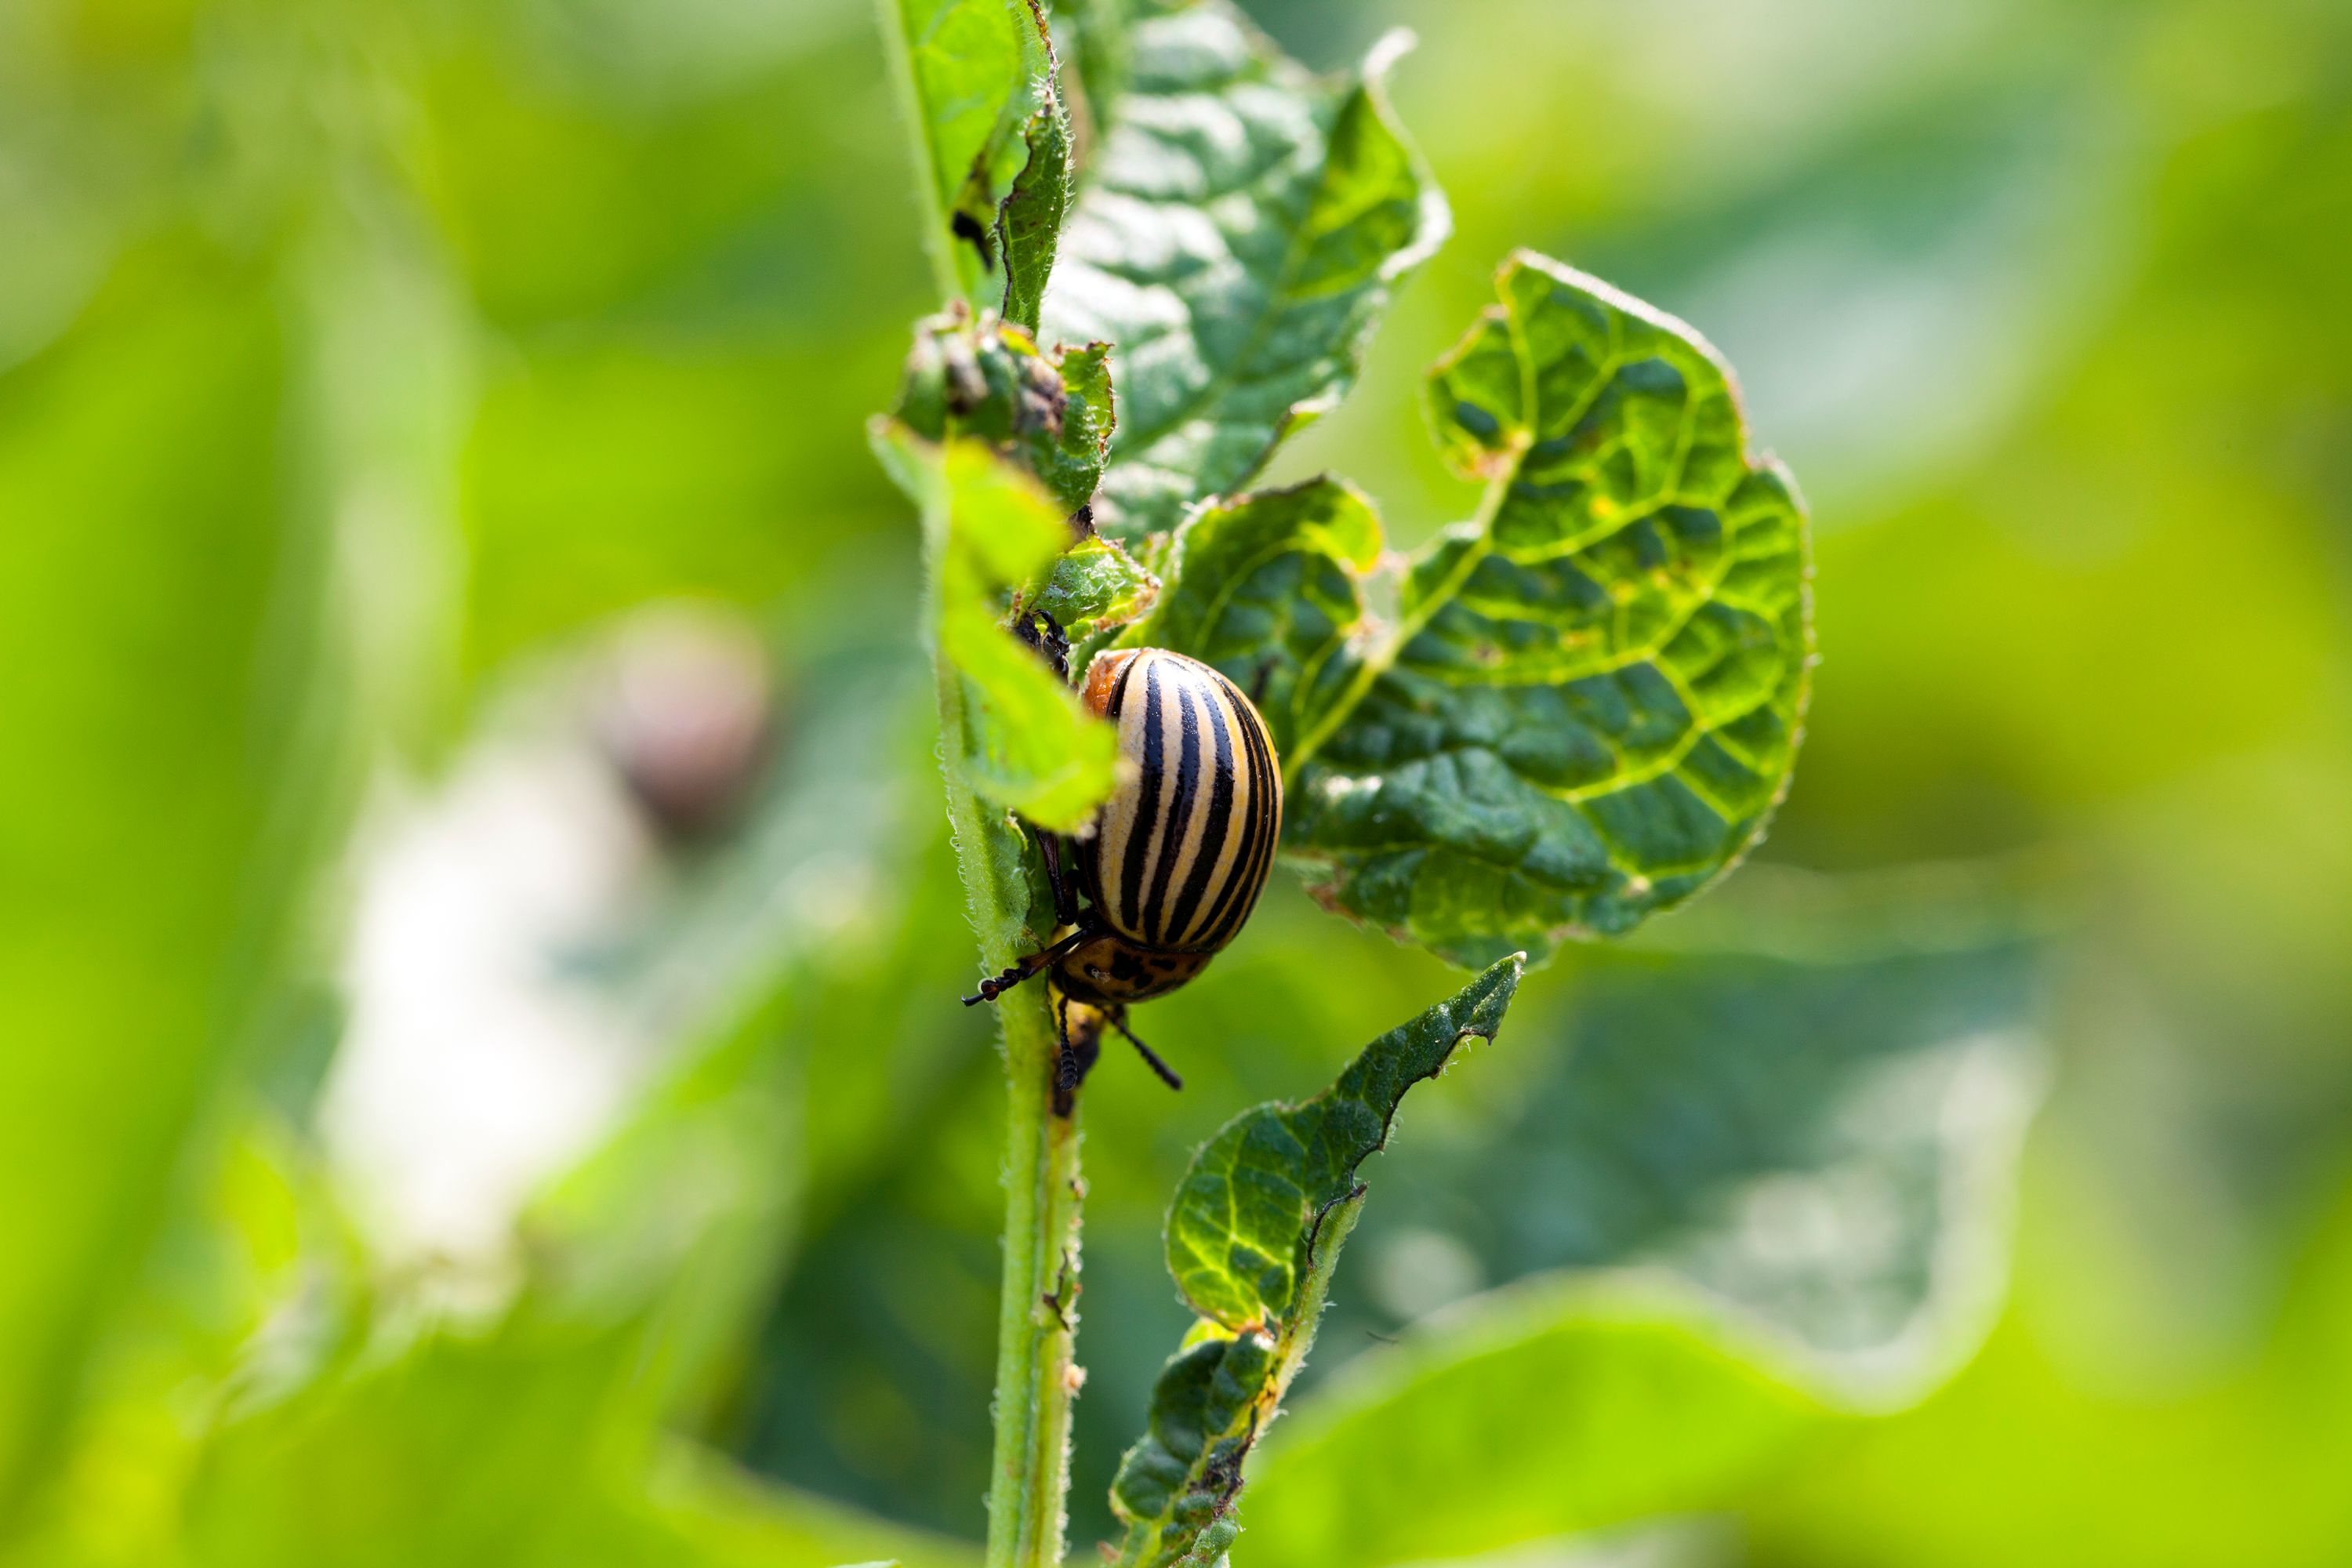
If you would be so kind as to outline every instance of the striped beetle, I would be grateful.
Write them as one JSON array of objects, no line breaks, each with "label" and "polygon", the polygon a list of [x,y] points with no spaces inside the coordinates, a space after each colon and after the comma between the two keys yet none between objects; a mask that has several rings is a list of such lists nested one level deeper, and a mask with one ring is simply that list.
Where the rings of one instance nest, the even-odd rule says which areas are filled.
[{"label": "striped beetle", "polygon": [[1085,707],[1117,726],[1121,781],[1087,829],[1070,840],[1035,833],[1055,900],[1058,938],[982,984],[965,1005],[988,1001],[1043,973],[1050,975],[1060,1037],[1054,1108],[1062,1115],[1096,1050],[1092,1035],[1073,1045],[1067,1010],[1072,1002],[1091,1008],[1131,1043],[1171,1088],[1181,1088],[1180,1078],[1127,1027],[1128,1005],[1171,993],[1198,974],[1243,927],[1266,881],[1282,821],[1282,782],[1271,738],[1253,701],[1213,667],[1171,650],[1144,648],[1106,651],[1090,665],[1081,693]]}]

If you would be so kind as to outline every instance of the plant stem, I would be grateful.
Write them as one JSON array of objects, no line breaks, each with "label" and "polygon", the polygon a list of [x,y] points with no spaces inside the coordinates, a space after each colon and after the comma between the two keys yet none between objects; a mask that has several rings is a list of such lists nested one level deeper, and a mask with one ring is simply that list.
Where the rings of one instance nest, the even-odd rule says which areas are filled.
[{"label": "plant stem", "polygon": [[923,247],[942,303],[962,297],[963,286],[953,252],[954,242],[942,200],[935,156],[906,29],[904,0],[875,0],[883,51],[908,142],[918,191]]},{"label": "plant stem", "polygon": [[[1049,1099],[1057,1037],[1042,982],[1008,992],[997,1005],[1009,1096],[1004,1181],[1006,1202],[994,1412],[995,1434],[986,1563],[990,1568],[1054,1568],[1062,1556],[1071,1405],[1079,1376],[1073,1362],[1080,1212],[1079,1135],[1074,1119],[1051,1115]],[[1038,941],[1030,929],[1025,843],[1004,815],[976,797],[968,782],[963,747],[966,728],[961,682],[952,668],[935,658],[942,771],[960,871],[980,943],[983,972],[1002,971]],[[932,526],[934,594],[944,519]]]},{"label": "plant stem", "polygon": [[[1004,1237],[994,1401],[994,1453],[989,1497],[988,1568],[1056,1568],[1062,1557],[1071,1406],[1079,1375],[1073,1360],[1081,1186],[1076,1119],[1052,1116],[1049,1100],[1057,1037],[1043,983],[1008,992],[996,1005],[1008,1089]],[[965,747],[968,726],[961,679],[940,653],[933,646],[942,776],[956,854],[984,973],[1000,972],[1039,945],[1044,933],[1031,931],[1025,842],[1003,813],[978,798],[971,786]],[[908,133],[919,192],[925,248],[942,300],[960,299],[963,289],[907,32],[903,0],[876,0],[882,43]],[[950,525],[944,489],[923,506],[930,595],[926,625],[939,626],[940,574]]]}]

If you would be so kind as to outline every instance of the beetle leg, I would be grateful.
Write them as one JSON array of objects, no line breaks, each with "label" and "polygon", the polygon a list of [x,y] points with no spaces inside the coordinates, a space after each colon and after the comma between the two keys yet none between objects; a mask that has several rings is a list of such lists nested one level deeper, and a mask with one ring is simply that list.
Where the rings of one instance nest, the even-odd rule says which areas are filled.
[{"label": "beetle leg", "polygon": [[1053,1114],[1066,1119],[1071,1114],[1079,1078],[1070,1036],[1068,1016],[1068,999],[1056,989],[1053,994],[1052,1005],[1057,1035],[1057,1046],[1051,1100]]},{"label": "beetle leg", "polygon": [[1053,992],[1058,1046],[1052,1097],[1053,1114],[1066,1118],[1071,1114],[1076,1092],[1099,1057],[1101,1012],[1090,1006],[1082,1008],[1077,1027],[1073,1028],[1070,1015],[1072,1003],[1057,986]]},{"label": "beetle leg", "polygon": [[1079,929],[1043,952],[1029,954],[1003,973],[981,982],[981,995],[964,997],[964,1006],[974,1006],[982,1002],[993,1002],[1005,992],[1034,979],[1071,953],[1095,931]]},{"label": "beetle leg", "polygon": [[1066,634],[1057,620],[1049,613],[1032,606],[1019,612],[1013,629],[1015,636],[1045,658],[1065,682],[1068,681],[1070,644]]},{"label": "beetle leg", "polygon": [[1065,840],[1061,836],[1031,829],[1043,860],[1053,897],[1057,925],[1076,925],[1078,921],[1078,907],[1064,858]]},{"label": "beetle leg", "polygon": [[1152,1049],[1133,1034],[1127,1025],[1124,1007],[1105,1012],[1111,1026],[1136,1048],[1149,1066],[1172,1089],[1181,1090],[1182,1080]]},{"label": "beetle leg", "polygon": [[978,994],[961,998],[966,1006],[996,1000],[1003,994],[1026,982],[1045,970],[1093,935],[1093,931],[1081,928],[1039,952],[1024,956],[999,975],[982,980]]}]

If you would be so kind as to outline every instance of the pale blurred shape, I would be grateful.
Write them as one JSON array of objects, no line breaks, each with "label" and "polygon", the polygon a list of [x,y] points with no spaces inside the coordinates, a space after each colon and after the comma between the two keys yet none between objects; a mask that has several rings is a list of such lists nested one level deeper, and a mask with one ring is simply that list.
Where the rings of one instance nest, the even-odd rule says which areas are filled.
[{"label": "pale blurred shape", "polygon": [[624,788],[594,752],[572,739],[495,740],[462,761],[445,789],[428,798],[388,789],[366,835],[345,977],[352,1013],[325,1090],[320,1121],[334,1159],[356,1190],[356,1206],[388,1263],[443,1269],[492,1288],[509,1268],[513,1218],[538,1184],[586,1152],[608,1125],[635,1080],[640,1054],[621,1018],[581,980],[561,972],[557,955],[591,947],[641,896],[653,849]]},{"label": "pale blurred shape", "polygon": [[1462,1241],[1439,1230],[1414,1228],[1384,1238],[1373,1259],[1372,1288],[1381,1306],[1398,1321],[1412,1321],[1473,1294],[1486,1284],[1484,1268],[1475,1253]]}]

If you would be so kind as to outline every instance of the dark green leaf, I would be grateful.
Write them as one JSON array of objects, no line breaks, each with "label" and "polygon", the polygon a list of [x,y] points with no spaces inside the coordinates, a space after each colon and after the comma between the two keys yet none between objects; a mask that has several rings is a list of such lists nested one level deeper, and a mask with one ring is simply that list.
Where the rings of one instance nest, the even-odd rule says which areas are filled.
[{"label": "dark green leaf", "polygon": [[1002,624],[1012,592],[1031,583],[1069,542],[1068,528],[1054,500],[1028,475],[1001,460],[983,442],[960,437],[941,446],[926,441],[898,421],[885,419],[872,427],[876,450],[895,479],[920,506],[940,586],[933,629],[942,658],[964,684],[962,751],[972,787],[986,798],[1052,830],[1075,831],[1111,790],[1117,741],[1110,728],[1084,712],[1076,696],[1038,653],[1017,640]]},{"label": "dark green leaf", "polygon": [[1289,61],[1223,0],[1208,0],[1140,20],[1127,37],[1129,79],[1063,243],[1061,267],[1046,305],[1046,336],[1115,343],[1124,411],[1099,519],[1106,531],[1129,543],[1173,528],[1194,500],[1239,487],[1258,471],[1284,436],[1335,404],[1354,379],[1371,330],[1395,283],[1436,247],[1449,226],[1445,204],[1389,114],[1381,77],[1401,46],[1384,42],[1360,71],[1326,82]]},{"label": "dark green leaf", "polygon": [[1113,1490],[1113,1508],[1129,1527],[1119,1562],[1142,1568],[1214,1563],[1234,1537],[1242,1466],[1310,1348],[1340,1247],[1360,1211],[1365,1190],[1355,1175],[1362,1162],[1383,1146],[1401,1100],[1414,1083],[1436,1076],[1465,1038],[1493,1039],[1515,993],[1522,967],[1516,956],[1491,966],[1459,994],[1369,1045],[1329,1089],[1301,1105],[1263,1104],[1232,1121],[1197,1154],[1180,1187],[1167,1227],[1168,1264],[1181,1294],[1202,1319],[1155,1387],[1147,1435],[1127,1456]]},{"label": "dark green leaf", "polygon": [[1099,344],[1042,353],[1029,332],[983,313],[977,321],[960,304],[919,324],[902,386],[898,416],[913,433],[935,443],[958,436],[977,438],[1038,477],[1068,514],[1087,504],[1096,492],[1114,421],[1108,348]]},{"label": "dark green leaf", "polygon": [[1347,699],[1354,667],[1348,647],[1368,631],[1361,583],[1378,563],[1383,546],[1380,523],[1367,499],[1345,482],[1328,479],[1213,504],[1191,518],[1175,536],[1168,574],[1175,585],[1135,641],[1186,652],[1215,665],[1255,697],[1282,755],[1288,756],[1294,739],[1320,726],[1335,702]]},{"label": "dark green leaf", "polygon": [[1316,866],[1317,892],[1328,904],[1466,964],[1521,947],[1539,954],[1567,936],[1617,933],[1686,899],[1735,863],[1759,837],[1790,775],[1809,680],[1811,647],[1804,514],[1785,469],[1752,457],[1728,370],[1692,329],[1555,261],[1521,252],[1499,274],[1500,302],[1431,376],[1433,412],[1449,461],[1490,484],[1478,521],[1444,534],[1414,560],[1401,588],[1400,626],[1353,672],[1350,694],[1294,743],[1287,848]]},{"label": "dark green leaf", "polygon": [[1282,1321],[1295,1305],[1297,1283],[1314,1261],[1315,1220],[1355,1192],[1355,1169],[1384,1143],[1396,1108],[1412,1084],[1435,1076],[1465,1037],[1493,1038],[1516,990],[1521,965],[1507,958],[1486,970],[1460,994],[1371,1043],[1328,1091],[1298,1107],[1260,1106],[1233,1121],[1195,1157],[1171,1208],[1167,1233],[1168,1263],[1181,1293],[1195,1310],[1231,1330]]},{"label": "dark green leaf", "polygon": [[1033,332],[1037,327],[1044,295],[1072,195],[1071,142],[1069,120],[1057,100],[1043,104],[1030,114],[1023,132],[1028,159],[1004,204],[1002,224],[1005,279],[1003,312],[1005,319]]}]

